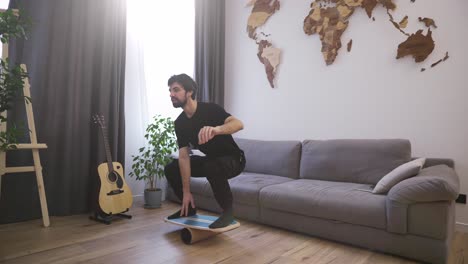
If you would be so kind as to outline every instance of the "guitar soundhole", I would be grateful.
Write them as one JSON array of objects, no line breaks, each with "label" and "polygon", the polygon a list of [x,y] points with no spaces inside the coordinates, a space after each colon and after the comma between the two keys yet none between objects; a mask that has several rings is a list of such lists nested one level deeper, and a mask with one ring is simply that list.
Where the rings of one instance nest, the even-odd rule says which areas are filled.
[{"label": "guitar soundhole", "polygon": [[108,174],[108,180],[113,183],[118,179],[118,175],[114,172],[112,172]]},{"label": "guitar soundhole", "polygon": [[108,180],[112,183],[116,183],[116,184],[119,189],[123,187],[123,180],[121,176],[115,171],[108,173]]}]

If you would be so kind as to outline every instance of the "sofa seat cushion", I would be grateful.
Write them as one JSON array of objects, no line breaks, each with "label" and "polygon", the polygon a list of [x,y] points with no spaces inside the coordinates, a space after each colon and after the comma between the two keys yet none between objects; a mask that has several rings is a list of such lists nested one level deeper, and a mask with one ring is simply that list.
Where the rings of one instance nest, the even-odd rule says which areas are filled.
[{"label": "sofa seat cushion", "polygon": [[385,200],[386,196],[373,194],[371,193],[372,185],[341,182],[332,182],[326,181],[301,179],[270,186],[263,188],[260,192],[260,205],[263,207],[296,214],[315,217],[348,223],[384,229],[386,228],[386,219]]},{"label": "sofa seat cushion", "polygon": [[[259,192],[263,187],[286,182],[293,181],[295,180],[285,177],[265,174],[261,174],[246,172],[244,172],[239,175],[229,180],[229,182],[233,195],[234,203],[239,203],[247,205],[253,205],[258,206]],[[209,183],[206,178],[191,178],[191,191],[199,195],[211,197],[214,197]]]}]

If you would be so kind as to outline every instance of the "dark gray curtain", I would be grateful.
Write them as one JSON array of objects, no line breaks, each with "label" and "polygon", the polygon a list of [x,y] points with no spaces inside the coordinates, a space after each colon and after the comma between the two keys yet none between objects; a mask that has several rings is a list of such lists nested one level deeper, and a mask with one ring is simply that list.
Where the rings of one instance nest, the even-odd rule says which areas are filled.
[{"label": "dark gray curtain", "polygon": [[224,107],[224,82],[225,40],[225,0],[195,0],[195,80],[199,86],[197,100],[204,102],[214,102]]},{"label": "dark gray curtain", "polygon": [[[114,161],[118,161],[124,164],[124,94],[126,27],[126,0],[101,0],[97,1],[85,0],[20,0],[12,4],[23,9],[31,18],[33,25],[27,41],[10,41],[10,60],[16,63],[26,63],[29,72],[36,128],[39,142],[47,144],[49,148],[40,152],[49,211],[50,215],[65,215],[88,212],[96,203],[98,175],[96,171],[98,164],[105,161],[105,152],[101,135],[97,125],[92,122],[92,114],[99,113],[105,117],[108,126],[110,146]],[[0,204],[0,223],[14,222],[41,217],[40,206],[35,176],[32,172],[21,174],[7,174],[3,176]],[[30,151],[10,151],[7,155],[7,166],[33,165]],[[20,123],[25,120],[24,104],[20,101],[9,114],[9,119]]]}]

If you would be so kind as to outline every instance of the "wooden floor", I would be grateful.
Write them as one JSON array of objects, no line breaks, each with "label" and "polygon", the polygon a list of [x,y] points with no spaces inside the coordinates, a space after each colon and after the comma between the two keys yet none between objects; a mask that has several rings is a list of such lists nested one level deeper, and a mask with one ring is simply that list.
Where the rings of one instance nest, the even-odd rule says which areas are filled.
[{"label": "wooden floor", "polygon": [[[166,202],[158,209],[143,209],[141,203],[135,203],[130,213],[134,216],[131,220],[118,220],[108,226],[89,220],[87,215],[80,215],[64,217],[52,217],[50,228],[41,228],[41,220],[37,220],[0,226],[0,263],[75,263],[79,262],[94,263],[242,263],[370,263],[417,263],[412,261],[308,236],[241,220],[241,227],[193,245],[184,245],[180,239],[180,227],[163,222],[163,218],[179,208],[177,204]],[[449,263],[468,264],[468,233],[456,233]]]}]

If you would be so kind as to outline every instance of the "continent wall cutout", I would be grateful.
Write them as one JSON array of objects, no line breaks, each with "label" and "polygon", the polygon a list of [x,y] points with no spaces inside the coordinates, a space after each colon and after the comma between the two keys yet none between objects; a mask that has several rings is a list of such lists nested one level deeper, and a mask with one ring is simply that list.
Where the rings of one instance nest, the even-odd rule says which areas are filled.
[{"label": "continent wall cutout", "polygon": [[[309,35],[318,34],[322,43],[322,52],[326,65],[331,65],[335,60],[342,45],[341,38],[342,34],[348,27],[349,19],[357,8],[364,8],[369,18],[376,19],[371,15],[374,9],[378,4],[387,9],[389,20],[397,30],[408,38],[398,46],[396,59],[402,58],[409,55],[413,57],[416,63],[423,62],[434,50],[435,44],[432,38],[432,34],[431,27],[437,28],[434,20],[430,18],[423,18],[419,17],[418,21],[423,23],[427,29],[426,35],[423,28],[412,34],[406,33],[403,29],[407,27],[409,16],[405,16],[398,24],[394,19],[391,13],[397,7],[393,0],[317,0],[311,3],[311,10],[304,20],[303,27],[305,34]],[[431,64],[431,68],[435,66],[449,58],[447,51],[445,57]],[[347,51],[351,52],[352,42],[352,38],[347,45]],[[421,71],[426,70],[423,67]],[[414,4],[415,0],[411,0]]]},{"label": "continent wall cutout", "polygon": [[246,6],[253,6],[247,24],[247,28],[248,36],[255,41],[258,47],[257,57],[264,66],[269,83],[272,88],[274,88],[274,81],[278,67],[280,63],[281,50],[273,46],[273,44],[268,39],[265,39],[271,35],[261,32],[257,35],[257,28],[265,24],[270,17],[277,11],[280,9],[280,5],[279,0],[251,0]]},{"label": "continent wall cutout", "polygon": [[[424,62],[435,48],[435,43],[432,37],[432,33],[431,28],[437,29],[436,23],[432,18],[422,17],[418,17],[416,21],[426,28],[418,29],[415,33],[409,34],[404,30],[412,19],[405,15],[399,22],[396,22],[392,14],[396,7],[394,0],[316,0],[311,3],[309,13],[305,18],[303,22],[303,30],[305,34],[310,35],[318,34],[322,44],[321,51],[327,66],[333,64],[342,45],[341,38],[342,34],[347,30],[349,23],[349,19],[357,8],[363,8],[370,19],[375,22],[375,18],[372,15],[374,9],[379,5],[386,9],[391,24],[400,32],[407,38],[397,46],[396,60],[407,56],[412,56],[416,63]],[[257,57],[264,66],[267,77],[271,87],[274,88],[274,82],[279,65],[281,62],[281,49],[275,47],[268,38],[271,34],[266,34],[262,32],[257,33],[257,29],[266,24],[269,18],[277,12],[280,8],[280,4],[279,0],[250,0],[246,7],[252,7],[247,23],[247,28],[248,36],[255,41],[258,47]],[[429,65],[432,68],[450,58],[447,51],[444,57]],[[350,52],[354,43],[351,38],[347,44],[347,51]],[[427,70],[423,66],[421,72]],[[413,4],[416,0],[410,0]]]}]

